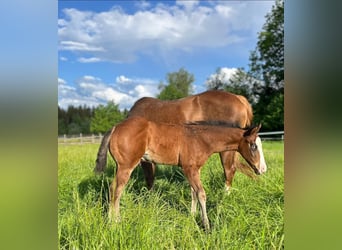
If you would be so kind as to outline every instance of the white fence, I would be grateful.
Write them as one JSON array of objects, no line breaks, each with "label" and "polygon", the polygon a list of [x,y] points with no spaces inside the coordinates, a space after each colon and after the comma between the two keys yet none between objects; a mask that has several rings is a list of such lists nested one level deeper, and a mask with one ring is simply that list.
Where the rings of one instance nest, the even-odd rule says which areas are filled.
[{"label": "white fence", "polygon": [[89,135],[84,135],[81,134],[77,135],[67,135],[59,136],[58,139],[58,143],[61,144],[83,144],[96,143],[100,143],[102,139],[103,135],[102,134],[94,135],[95,134]]},{"label": "white fence", "polygon": [[258,134],[262,140],[284,140],[284,131],[276,131],[274,132],[262,132],[258,133]]},{"label": "white fence", "polygon": [[[61,144],[84,144],[95,143],[99,144],[101,141],[103,136],[102,134],[94,135],[95,134],[89,135],[84,135],[81,134],[77,135],[68,135],[59,136],[58,139],[58,143]],[[278,131],[274,132],[263,132],[259,133],[259,137],[260,136],[262,140],[284,140],[284,131]]]}]

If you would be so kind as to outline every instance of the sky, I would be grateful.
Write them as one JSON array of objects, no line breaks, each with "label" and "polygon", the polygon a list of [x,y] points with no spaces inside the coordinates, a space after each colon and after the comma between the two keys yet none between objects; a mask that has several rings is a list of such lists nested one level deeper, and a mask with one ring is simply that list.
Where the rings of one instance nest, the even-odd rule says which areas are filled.
[{"label": "sky", "polygon": [[202,92],[207,89],[206,80],[214,75],[218,67],[229,76],[238,68],[248,69],[250,52],[255,49],[257,42],[257,37],[265,21],[265,15],[271,11],[274,1],[192,1],[188,0],[176,1],[79,1],[58,1],[58,105],[65,109],[70,105],[77,106],[81,105],[94,106],[112,101],[119,106],[120,110],[128,109],[140,98],[146,96],[155,97],[161,90],[157,88],[161,82],[166,83],[166,74],[183,68],[194,75],[193,94]]}]

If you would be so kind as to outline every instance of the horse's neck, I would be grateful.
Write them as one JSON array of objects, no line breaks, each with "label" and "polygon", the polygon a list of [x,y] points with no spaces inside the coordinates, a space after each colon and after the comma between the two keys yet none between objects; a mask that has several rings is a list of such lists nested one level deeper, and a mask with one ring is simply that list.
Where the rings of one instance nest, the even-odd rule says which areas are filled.
[{"label": "horse's neck", "polygon": [[203,137],[206,141],[208,145],[210,145],[213,151],[218,152],[229,150],[237,150],[240,141],[242,136],[242,132],[239,129],[235,128],[213,128],[215,129],[210,129],[205,133],[203,133]]}]

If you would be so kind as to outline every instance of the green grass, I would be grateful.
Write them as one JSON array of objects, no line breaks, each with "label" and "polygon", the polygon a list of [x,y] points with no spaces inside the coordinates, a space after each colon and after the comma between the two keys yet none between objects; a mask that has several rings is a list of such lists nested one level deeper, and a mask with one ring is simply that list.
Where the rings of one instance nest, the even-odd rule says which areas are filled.
[{"label": "green grass", "polygon": [[108,186],[113,178],[115,165],[113,160],[109,157],[108,168],[104,176],[94,176],[93,171],[98,145],[94,144],[86,145],[59,145],[58,196],[58,227],[59,249],[192,249],[282,249],[284,245],[284,146],[283,142],[263,142],[264,152],[268,167],[266,174],[254,180],[240,173],[236,173],[233,184],[233,190],[229,196],[224,190],[224,183],[223,170],[219,162],[218,155],[213,155],[202,169],[201,174],[201,179],[207,194],[207,210],[212,230],[208,234],[203,230],[199,210],[195,217],[190,215],[191,198],[189,185],[178,167],[161,166],[157,169],[154,190],[147,191],[142,171],[139,167],[134,171],[121,199],[121,223],[108,223],[107,218]]}]

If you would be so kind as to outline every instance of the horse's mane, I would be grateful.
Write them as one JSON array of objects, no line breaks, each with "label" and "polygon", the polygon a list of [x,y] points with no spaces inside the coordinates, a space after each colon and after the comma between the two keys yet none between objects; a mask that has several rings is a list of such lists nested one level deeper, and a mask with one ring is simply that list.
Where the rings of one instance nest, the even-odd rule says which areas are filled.
[{"label": "horse's mane", "polygon": [[237,128],[245,130],[249,129],[251,127],[246,127],[242,128],[236,123],[232,123],[224,121],[219,121],[213,120],[215,121],[200,121],[188,122],[184,124],[187,125],[194,125],[211,126],[227,127],[232,128]]}]

